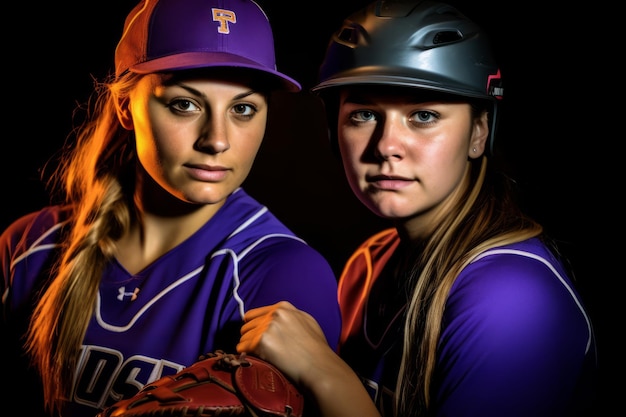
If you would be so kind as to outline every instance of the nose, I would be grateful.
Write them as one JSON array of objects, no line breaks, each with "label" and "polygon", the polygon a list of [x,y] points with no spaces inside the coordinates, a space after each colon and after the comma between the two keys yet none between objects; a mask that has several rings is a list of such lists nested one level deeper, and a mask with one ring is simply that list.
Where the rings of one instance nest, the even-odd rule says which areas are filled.
[{"label": "nose", "polygon": [[402,159],[405,154],[404,144],[402,140],[402,135],[405,134],[403,127],[402,121],[396,117],[384,118],[379,126],[379,137],[375,146],[375,153],[378,158],[386,161],[392,159]]},{"label": "nose", "polygon": [[195,147],[198,151],[214,154],[224,152],[230,148],[230,144],[228,140],[228,130],[224,121],[217,118],[208,117],[206,121],[203,125],[198,138],[195,143]]}]

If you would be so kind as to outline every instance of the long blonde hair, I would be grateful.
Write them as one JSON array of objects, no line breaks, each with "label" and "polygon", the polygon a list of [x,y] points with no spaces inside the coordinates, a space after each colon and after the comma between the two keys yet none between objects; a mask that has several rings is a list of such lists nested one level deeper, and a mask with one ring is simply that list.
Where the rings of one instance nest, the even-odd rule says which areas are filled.
[{"label": "long blonde hair", "polygon": [[119,103],[126,98],[138,80],[138,76],[130,74],[116,80],[111,78],[95,85],[94,93],[83,109],[86,113],[85,119],[70,136],[76,142],[68,142],[48,183],[59,194],[70,212],[70,222],[65,229],[60,256],[56,263],[47,286],[34,310],[27,336],[26,345],[34,366],[42,376],[45,408],[57,412],[70,391],[82,342],[92,315],[104,266],[114,255],[114,243],[129,227],[133,213],[132,202],[135,162],[135,148],[132,134],[120,125],[117,114]]},{"label": "long blonde hair", "polygon": [[[508,180],[504,175],[488,170],[488,157],[484,156],[471,162],[469,173],[468,186],[451,213],[441,222],[422,248],[409,273],[409,287],[413,289],[408,301],[402,361],[398,378],[396,402],[397,416],[427,416],[431,403],[430,394],[445,304],[450,288],[459,274],[478,254],[490,248],[520,241],[543,234],[542,226],[522,213],[511,192]],[[496,180],[499,174],[504,181]]]}]

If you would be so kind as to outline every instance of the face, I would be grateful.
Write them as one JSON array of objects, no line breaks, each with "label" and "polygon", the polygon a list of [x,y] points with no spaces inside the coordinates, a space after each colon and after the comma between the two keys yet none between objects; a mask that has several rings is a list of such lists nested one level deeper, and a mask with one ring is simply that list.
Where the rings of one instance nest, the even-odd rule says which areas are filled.
[{"label": "face", "polygon": [[142,78],[132,93],[121,118],[124,127],[134,130],[138,158],[143,169],[156,184],[173,196],[185,202],[195,204],[221,204],[227,196],[240,186],[249,173],[264,136],[267,118],[267,97],[244,83],[225,78],[177,77],[170,75],[150,74]]},{"label": "face", "polygon": [[354,88],[341,91],[338,121],[338,142],[346,175],[351,188],[362,203],[379,216],[401,222],[411,221],[418,228],[436,222],[437,216],[443,215],[460,190],[470,163],[468,159],[478,157],[483,152],[488,132],[487,113],[473,119],[470,104],[463,102],[436,101],[432,98],[420,98],[420,94],[408,89],[391,92],[370,88]]}]

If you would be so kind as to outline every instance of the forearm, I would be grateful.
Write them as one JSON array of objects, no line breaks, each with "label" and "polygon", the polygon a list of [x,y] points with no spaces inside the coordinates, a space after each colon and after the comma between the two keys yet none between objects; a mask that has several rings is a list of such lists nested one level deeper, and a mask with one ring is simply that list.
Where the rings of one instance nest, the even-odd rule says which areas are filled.
[{"label": "forearm", "polygon": [[311,371],[300,381],[309,391],[316,401],[320,416],[325,417],[381,417],[374,403],[360,380],[353,370],[338,356],[332,353],[320,361],[311,364]]}]

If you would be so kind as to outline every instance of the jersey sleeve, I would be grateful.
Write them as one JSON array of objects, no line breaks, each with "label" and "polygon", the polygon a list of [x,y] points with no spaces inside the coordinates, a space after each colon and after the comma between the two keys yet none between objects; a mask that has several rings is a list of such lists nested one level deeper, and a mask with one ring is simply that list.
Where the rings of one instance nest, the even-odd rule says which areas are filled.
[{"label": "jersey sleeve", "polygon": [[10,284],[10,271],[13,260],[16,256],[17,248],[25,233],[29,225],[33,220],[37,213],[30,213],[17,219],[7,226],[7,227],[0,235],[0,266],[3,279],[2,282],[2,293],[8,290]]},{"label": "jersey sleeve", "polygon": [[279,239],[264,246],[252,254],[247,256],[247,260],[241,271],[249,281],[246,291],[242,282],[242,292],[246,294],[246,310],[264,305],[268,305],[285,300],[290,302],[298,308],[311,314],[318,322],[325,334],[327,341],[333,349],[337,348],[341,327],[341,318],[337,296],[337,280],[329,263],[317,250],[298,240],[292,239]]},{"label": "jersey sleeve", "polygon": [[57,231],[64,223],[65,210],[56,206],[51,206],[22,216],[9,225],[0,235],[0,268],[2,276],[2,305],[6,315],[8,310],[20,309],[30,311],[32,302],[31,298],[36,295],[36,285],[41,285],[47,274],[45,270],[53,260],[52,255],[52,250],[57,244]]},{"label": "jersey sleeve", "polygon": [[468,266],[457,279],[449,294],[438,352],[438,370],[435,381],[434,403],[439,405],[435,416],[528,417],[549,417],[569,415],[565,409],[576,389],[577,382],[585,371],[585,363],[591,355],[592,337],[590,323],[569,281],[551,264],[539,257],[522,255],[511,252],[486,257]]}]

